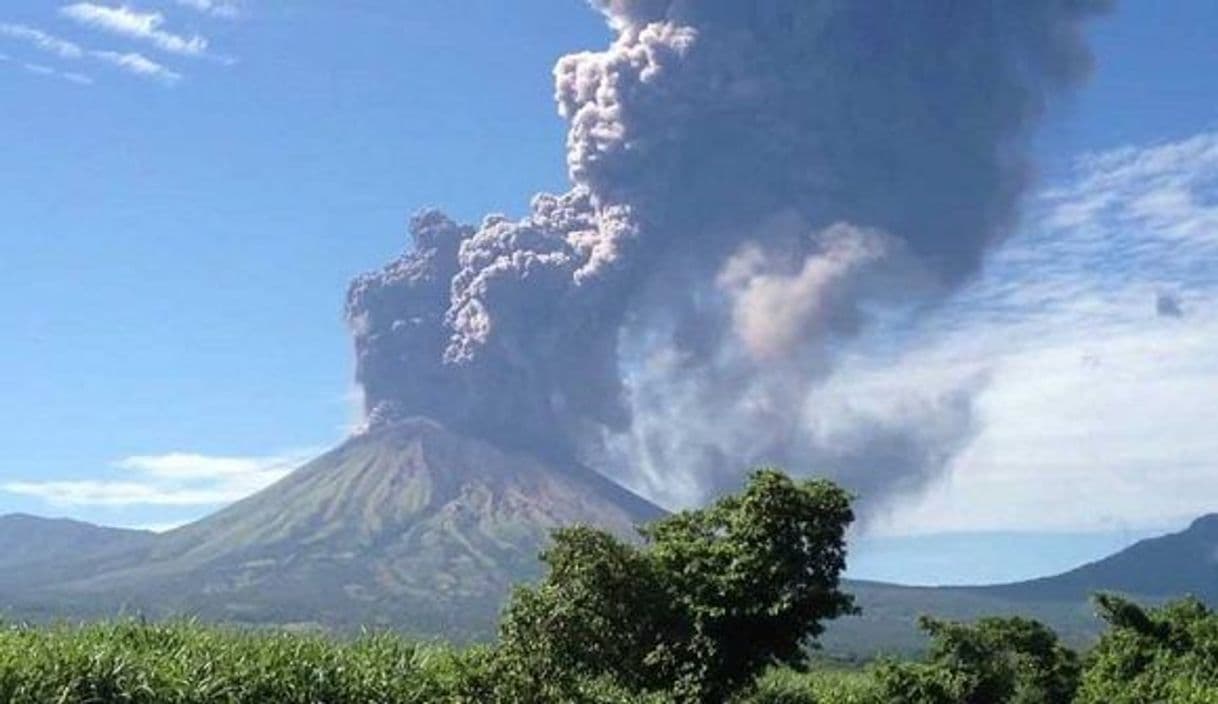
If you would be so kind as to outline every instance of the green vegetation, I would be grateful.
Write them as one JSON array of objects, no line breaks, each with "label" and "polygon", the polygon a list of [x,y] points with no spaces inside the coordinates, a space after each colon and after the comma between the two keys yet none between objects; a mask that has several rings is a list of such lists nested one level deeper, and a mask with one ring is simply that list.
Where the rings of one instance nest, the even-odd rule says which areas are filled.
[{"label": "green vegetation", "polygon": [[642,544],[630,544],[588,527],[560,530],[543,556],[550,573],[537,585],[517,590],[505,612],[498,645],[467,648],[420,644],[394,635],[370,635],[348,640],[273,631],[206,627],[193,622],[104,624],[78,627],[0,627],[0,702],[15,704],[406,704],[429,702],[460,704],[1200,704],[1218,703],[1218,616],[1195,599],[1147,609],[1114,595],[1097,596],[1096,605],[1109,630],[1081,656],[1036,620],[995,616],[968,623],[922,618],[931,645],[918,661],[884,660],[856,669],[809,659],[826,621],[855,610],[839,579],[845,564],[844,532],[852,519],[849,496],[827,481],[795,481],[774,470],[755,472],[746,490],[704,509],[667,517],[644,529]]},{"label": "green vegetation", "polygon": [[414,646],[386,636],[341,644],[315,637],[273,633],[246,633],[208,628],[188,623],[161,625],[128,623],[71,628],[35,629],[14,627],[0,632],[0,701],[16,704],[75,703],[185,704],[267,702],[316,702],[345,703],[439,701],[448,694],[452,678],[467,669],[476,657],[465,658],[447,651]]},{"label": "green vegetation", "polygon": [[527,690],[568,696],[568,678],[609,677],[636,692],[668,693],[688,702],[721,702],[750,683],[770,665],[802,666],[806,660],[805,640],[823,632],[822,622],[853,611],[852,599],[837,588],[845,563],[845,529],[853,519],[848,494],[827,481],[795,482],[775,470],[756,471],[742,495],[725,498],[706,509],[681,513],[657,521],[643,531],[647,543],[639,548],[596,530],[580,528],[557,531],[553,547],[542,556],[551,569],[540,586],[517,591],[504,617],[500,655],[511,676],[524,682]]},{"label": "green vegetation", "polygon": [[1218,615],[1196,600],[1190,599],[1175,602],[1158,609],[1148,611],[1115,596],[1101,595],[1096,599],[1101,615],[1110,625],[1110,629],[1089,654],[1089,666],[1083,677],[1077,700],[1078,704],[1139,704],[1143,702],[1169,702],[1173,704],[1212,704],[1218,701]]},{"label": "green vegetation", "polygon": [[761,680],[753,693],[740,701],[752,704],[1215,704],[1218,700],[1218,615],[1192,598],[1149,610],[1110,594],[1096,597],[1097,610],[1110,627],[1094,646],[1081,656],[1061,646],[1052,632],[1036,622],[1018,618],[983,619],[973,624],[948,623],[924,618],[923,623],[933,642],[923,662],[884,661],[858,671],[815,670],[805,675],[788,670],[776,671]]}]

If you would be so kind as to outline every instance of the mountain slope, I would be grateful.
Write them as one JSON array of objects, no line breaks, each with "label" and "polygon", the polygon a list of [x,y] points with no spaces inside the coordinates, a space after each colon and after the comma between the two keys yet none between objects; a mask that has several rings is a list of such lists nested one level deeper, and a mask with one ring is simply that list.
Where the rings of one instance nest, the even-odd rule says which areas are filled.
[{"label": "mountain slope", "polygon": [[986,590],[995,595],[1023,600],[1068,600],[1084,598],[1097,591],[1103,590],[1156,598],[1174,597],[1191,594],[1212,603],[1218,602],[1218,513],[1198,518],[1184,531],[1141,541],[1128,548],[1108,557],[1055,576],[1007,585],[992,586]]},{"label": "mountain slope", "polygon": [[115,558],[111,556],[40,573],[25,581],[22,595],[58,582],[44,597],[102,612],[125,608],[159,616],[174,613],[249,623],[316,624],[328,627],[397,626],[421,633],[457,637],[487,632],[512,586],[541,574],[537,555],[553,526],[586,523],[631,536],[635,524],[660,516],[662,511],[590,470],[571,463],[559,468],[449,431],[421,418],[349,440],[271,487],[201,521],[164,534],[150,544]]},{"label": "mountain slope", "polygon": [[133,549],[151,544],[155,537],[153,532],[104,527],[67,519],[49,519],[21,514],[0,516],[0,570],[10,570],[44,563],[78,559],[82,555],[97,555]]},{"label": "mountain slope", "polygon": [[929,614],[952,619],[969,620],[988,615],[1020,615],[1035,618],[1050,625],[1073,644],[1084,645],[1098,634],[1103,626],[1095,616],[1089,597],[1099,591],[1115,591],[1150,603],[1192,594],[1218,607],[1218,514],[1198,518],[1184,531],[1142,541],[1105,558],[1053,576],[1014,583],[971,587],[915,587],[867,582],[851,582],[848,587],[864,610],[860,617],[844,619],[831,626],[825,641],[831,651],[866,654],[881,650],[908,651],[920,648],[925,643],[916,626],[920,614]]}]

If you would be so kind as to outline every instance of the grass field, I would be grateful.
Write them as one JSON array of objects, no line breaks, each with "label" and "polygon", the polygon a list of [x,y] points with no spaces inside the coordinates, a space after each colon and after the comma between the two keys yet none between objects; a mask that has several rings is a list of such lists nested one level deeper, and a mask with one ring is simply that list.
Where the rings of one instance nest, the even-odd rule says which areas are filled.
[{"label": "grass field", "polygon": [[43,629],[8,627],[0,631],[0,700],[8,704],[114,704],[236,704],[278,702],[286,704],[350,704],[458,701],[460,683],[476,654],[414,644],[392,636],[371,636],[343,643],[313,636],[214,629],[188,623],[149,625],[129,623]]},{"label": "grass field", "polygon": [[[324,636],[216,628],[187,622],[155,624],[125,623],[49,627],[0,626],[0,702],[11,704],[401,704],[447,702],[455,704],[492,702],[488,651],[416,643],[393,635],[371,635],[349,640],[335,640]],[[815,702],[858,704],[875,700],[868,673],[832,665],[804,674],[776,670],[765,677],[758,690],[740,704],[799,704]],[[609,685],[589,682],[587,703],[622,704],[639,701]]]}]

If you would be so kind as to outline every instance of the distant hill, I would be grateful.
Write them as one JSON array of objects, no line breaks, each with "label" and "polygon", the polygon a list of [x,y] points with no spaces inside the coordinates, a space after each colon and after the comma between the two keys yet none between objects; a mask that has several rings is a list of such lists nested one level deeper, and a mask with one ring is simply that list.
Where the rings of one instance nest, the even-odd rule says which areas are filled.
[{"label": "distant hill", "polygon": [[999,596],[1027,601],[1055,601],[1079,599],[1100,589],[1150,597],[1168,597],[1190,594],[1209,602],[1218,604],[1218,514],[1210,514],[1196,520],[1184,531],[1142,541],[1111,556],[1056,576],[989,588],[989,592]]},{"label": "distant hill", "polygon": [[76,615],[137,611],[155,616],[186,614],[227,621],[336,628],[397,627],[422,634],[459,638],[487,634],[511,586],[540,576],[538,554],[554,526],[585,523],[633,536],[633,526],[663,515],[660,509],[575,462],[557,465],[505,451],[420,418],[351,439],[267,489],[205,519],[162,535],[123,554],[87,558],[0,579],[0,591],[40,603],[57,603]]},{"label": "distant hill", "polygon": [[1083,645],[1097,634],[1101,627],[1090,602],[1090,596],[1099,591],[1118,592],[1149,603],[1191,595],[1218,606],[1218,513],[1197,519],[1184,531],[1141,541],[1112,555],[1055,576],[1007,584],[971,587],[914,587],[868,582],[854,582],[848,586],[863,608],[862,617],[846,619],[832,626],[825,640],[830,650],[853,653],[868,653],[883,649],[902,651],[917,649],[924,642],[915,625],[919,615],[928,614],[957,619],[971,619],[986,615],[1024,615],[1045,621],[1074,644]]},{"label": "distant hill", "polygon": [[98,555],[120,551],[126,551],[151,544],[155,537],[153,532],[103,527],[70,519],[50,519],[20,514],[0,516],[0,571],[79,559],[83,555]]}]

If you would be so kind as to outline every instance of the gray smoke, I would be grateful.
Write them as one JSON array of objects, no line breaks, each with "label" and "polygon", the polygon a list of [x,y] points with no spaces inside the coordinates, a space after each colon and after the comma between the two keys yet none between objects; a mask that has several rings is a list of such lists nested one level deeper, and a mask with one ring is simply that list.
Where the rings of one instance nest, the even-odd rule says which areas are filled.
[{"label": "gray smoke", "polygon": [[1159,292],[1156,297],[1156,312],[1159,317],[1180,318],[1184,316],[1184,311],[1179,297],[1174,294],[1166,292]]},{"label": "gray smoke", "polygon": [[425,415],[492,441],[551,456],[592,458],[629,480],[670,468],[709,491],[750,463],[765,461],[831,474],[877,497],[915,485],[939,469],[970,430],[972,380],[907,401],[897,415],[857,418],[849,430],[826,431],[817,410],[818,388],[832,373],[839,351],[881,308],[933,301],[977,272],[986,252],[1010,233],[1030,175],[1025,142],[1052,94],[1077,83],[1090,69],[1082,25],[1108,4],[1103,0],[594,0],[618,35],[609,49],[563,57],[555,69],[558,111],[568,122],[569,193],[537,195],[523,220],[489,216],[477,227],[458,225],[436,211],[424,212],[410,224],[415,245],[400,259],[353,282],[347,304],[370,427],[412,415]]}]

